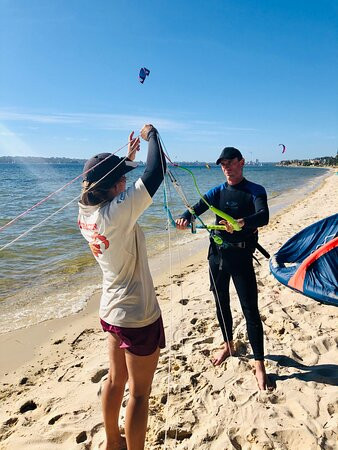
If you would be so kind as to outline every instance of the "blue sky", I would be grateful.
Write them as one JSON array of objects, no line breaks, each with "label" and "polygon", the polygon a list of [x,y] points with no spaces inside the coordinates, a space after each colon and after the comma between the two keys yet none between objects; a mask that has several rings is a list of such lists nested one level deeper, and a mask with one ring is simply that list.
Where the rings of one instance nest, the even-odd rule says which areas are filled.
[{"label": "blue sky", "polygon": [[[334,155],[338,147],[338,6],[337,0],[256,0],[154,1],[142,0],[0,0],[0,155],[59,156],[85,158],[99,152],[113,151],[126,143],[129,130],[138,131],[144,123],[152,123],[158,128],[172,159],[189,161],[214,161],[224,146],[236,146],[248,160],[257,158],[264,161]],[[152,71],[143,85],[138,82],[138,71],[143,65]],[[145,159],[146,147],[144,143],[138,159]],[[286,144],[287,152],[282,157],[280,143]]]}]

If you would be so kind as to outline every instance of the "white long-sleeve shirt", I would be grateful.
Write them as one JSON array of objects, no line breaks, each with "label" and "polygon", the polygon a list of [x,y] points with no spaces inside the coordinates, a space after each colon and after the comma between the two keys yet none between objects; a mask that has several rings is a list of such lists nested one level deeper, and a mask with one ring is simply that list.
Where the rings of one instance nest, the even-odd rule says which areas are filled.
[{"label": "white long-sleeve shirt", "polygon": [[144,233],[136,222],[139,217],[152,203],[152,199],[140,178],[135,184],[109,202],[93,206],[87,206],[79,203],[79,210],[78,223],[82,234],[88,242],[93,253],[103,272],[103,289],[100,304],[100,318],[112,325],[124,327],[137,328],[149,325],[158,319],[161,313],[156,296],[149,268]]}]

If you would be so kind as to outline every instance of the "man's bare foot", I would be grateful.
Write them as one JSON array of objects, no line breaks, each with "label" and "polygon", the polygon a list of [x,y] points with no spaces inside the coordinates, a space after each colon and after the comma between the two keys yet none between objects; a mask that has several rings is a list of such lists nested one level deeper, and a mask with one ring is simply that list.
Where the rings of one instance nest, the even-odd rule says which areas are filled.
[{"label": "man's bare foot", "polygon": [[117,441],[107,443],[107,441],[105,441],[102,447],[103,450],[127,450],[127,447],[126,440],[124,437],[120,436],[120,439]]},{"label": "man's bare foot", "polygon": [[272,388],[269,384],[268,376],[267,375],[265,369],[264,361],[256,360],[255,363],[255,367],[254,371],[257,381],[259,389],[259,390],[263,390],[272,389]]},{"label": "man's bare foot", "polygon": [[227,358],[232,355],[234,355],[235,349],[234,351],[234,346],[233,341],[230,341],[229,344],[225,343],[222,349],[218,351],[212,359],[212,363],[214,366],[218,366]]}]

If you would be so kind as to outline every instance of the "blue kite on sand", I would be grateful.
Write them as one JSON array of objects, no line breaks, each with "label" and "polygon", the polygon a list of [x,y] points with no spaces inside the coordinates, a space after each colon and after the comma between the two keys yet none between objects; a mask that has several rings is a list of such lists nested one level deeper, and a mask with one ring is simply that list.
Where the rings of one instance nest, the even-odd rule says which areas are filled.
[{"label": "blue kite on sand", "polygon": [[318,301],[328,304],[338,306],[338,271],[337,267],[338,255],[338,214],[335,214],[311,225],[304,229],[288,240],[270,260],[270,268],[271,272],[280,283]]},{"label": "blue kite on sand", "polygon": [[140,83],[142,83],[143,84],[147,76],[149,76],[150,72],[150,70],[144,67],[140,69],[139,75],[139,79]]}]

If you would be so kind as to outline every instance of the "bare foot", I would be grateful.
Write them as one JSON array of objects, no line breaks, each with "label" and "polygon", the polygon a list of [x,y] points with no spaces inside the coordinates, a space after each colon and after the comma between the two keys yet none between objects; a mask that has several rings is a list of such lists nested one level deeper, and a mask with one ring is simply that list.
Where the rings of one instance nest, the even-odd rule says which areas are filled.
[{"label": "bare foot", "polygon": [[267,389],[271,390],[272,388],[269,384],[268,376],[267,375],[265,369],[264,361],[260,361],[258,360],[256,361],[255,362],[255,367],[254,371],[257,381],[259,389],[260,390],[267,390]]},{"label": "bare foot", "polygon": [[105,440],[105,442],[102,448],[104,450],[127,450],[127,448],[126,439],[123,437],[121,435],[119,441],[109,442],[109,445]]},{"label": "bare foot", "polygon": [[233,341],[230,341],[229,344],[225,343],[222,349],[218,351],[212,359],[212,363],[214,366],[218,366],[227,358],[232,355],[234,355],[235,349],[234,351],[234,346]]}]

